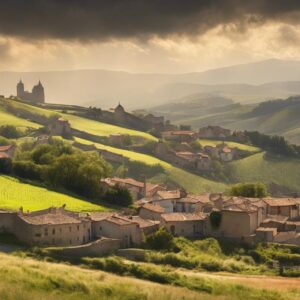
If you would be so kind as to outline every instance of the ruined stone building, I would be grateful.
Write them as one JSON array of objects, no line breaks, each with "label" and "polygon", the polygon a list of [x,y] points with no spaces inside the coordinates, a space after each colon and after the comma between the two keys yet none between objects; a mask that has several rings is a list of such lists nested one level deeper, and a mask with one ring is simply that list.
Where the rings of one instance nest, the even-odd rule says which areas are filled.
[{"label": "ruined stone building", "polygon": [[33,103],[45,103],[45,95],[44,88],[41,82],[39,81],[37,85],[36,85],[32,88],[32,92],[25,91],[24,83],[23,83],[21,79],[20,81],[17,85],[17,97],[24,101],[27,101]]}]

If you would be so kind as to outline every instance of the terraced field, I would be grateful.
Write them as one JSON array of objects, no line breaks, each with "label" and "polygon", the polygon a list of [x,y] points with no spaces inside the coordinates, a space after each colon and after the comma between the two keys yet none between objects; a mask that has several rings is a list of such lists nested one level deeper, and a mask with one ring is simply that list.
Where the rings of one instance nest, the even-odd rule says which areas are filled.
[{"label": "terraced field", "polygon": [[[89,133],[90,134],[100,136],[108,136],[111,134],[115,134],[117,133],[140,137],[149,140],[158,140],[151,135],[144,132],[129,129],[96,121],[91,120],[76,116],[68,114],[57,113],[57,112],[37,107],[18,102],[12,101],[11,104],[17,109],[21,109],[29,112],[48,117],[55,114],[59,115],[70,121],[71,127],[77,130]],[[10,117],[9,113],[6,114]]]},{"label": "terraced field", "polygon": [[126,157],[134,161],[138,161],[143,162],[150,165],[160,164],[165,170],[170,180],[175,182],[186,189],[188,191],[194,193],[213,192],[218,192],[226,190],[226,185],[222,183],[215,182],[193,174],[183,170],[175,167],[170,164],[149,155],[139,153],[116,148],[97,143],[93,143],[89,141],[77,138],[75,140],[83,144],[95,144],[96,148],[108,150],[114,153],[121,154]]},{"label": "terraced field", "polygon": [[[225,144],[228,146],[232,148],[236,148],[240,150],[248,151],[254,153],[260,152],[261,150],[260,148],[252,146],[234,142],[230,142],[226,141]],[[215,146],[223,142],[218,140],[203,139],[199,139],[199,142],[202,147],[207,146]]]},{"label": "terraced field", "polygon": [[233,162],[229,164],[231,177],[232,181],[237,182],[255,182],[263,182],[268,184],[272,182],[282,186],[285,186],[293,190],[300,192],[300,184],[299,186],[300,178],[300,160],[294,159],[288,159],[281,157],[270,157],[265,154],[265,151],[240,160]]},{"label": "terraced field", "polygon": [[4,209],[8,209],[17,210],[22,206],[25,210],[36,210],[43,209],[47,208],[51,206],[61,206],[66,203],[66,208],[73,211],[105,211],[109,209],[100,205],[96,205],[86,201],[67,195],[48,190],[44,188],[24,183],[12,177],[0,175],[0,208]]}]

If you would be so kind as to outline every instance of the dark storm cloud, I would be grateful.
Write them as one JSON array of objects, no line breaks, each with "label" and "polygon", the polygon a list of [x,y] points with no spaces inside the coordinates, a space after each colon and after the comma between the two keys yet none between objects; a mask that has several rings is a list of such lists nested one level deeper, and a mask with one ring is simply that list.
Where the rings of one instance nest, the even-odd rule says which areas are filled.
[{"label": "dark storm cloud", "polygon": [[201,33],[220,24],[235,24],[238,30],[243,30],[252,24],[259,24],[269,20],[280,21],[290,23],[299,21],[300,0],[169,0],[0,0],[0,35],[23,37],[28,39],[43,38],[73,39],[84,40],[103,40],[111,38],[138,38],[145,39],[154,35],[163,36],[175,34],[193,35]]}]

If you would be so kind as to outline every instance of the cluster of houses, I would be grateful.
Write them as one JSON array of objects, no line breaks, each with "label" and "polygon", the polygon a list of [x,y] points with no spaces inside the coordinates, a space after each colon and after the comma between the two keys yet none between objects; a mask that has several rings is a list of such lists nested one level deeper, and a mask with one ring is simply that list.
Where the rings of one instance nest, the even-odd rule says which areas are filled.
[{"label": "cluster of houses", "polygon": [[206,237],[225,238],[252,244],[258,242],[274,242],[300,245],[300,198],[255,198],[231,197],[220,194],[205,194],[199,195],[189,194],[182,190],[168,190],[161,186],[128,178],[124,179],[118,178],[108,178],[102,181],[103,186],[109,187],[119,185],[128,188],[134,197],[137,213],[133,215],[122,212],[102,212],[76,213],[68,211],[63,207],[52,207],[48,209],[32,212],[24,212],[22,208],[17,212],[0,211],[0,230],[15,234],[19,240],[31,245],[56,246],[72,247],[86,244],[103,239],[119,242],[118,248],[140,247],[146,235],[153,233],[161,227],[165,228],[173,235],[196,239]]}]

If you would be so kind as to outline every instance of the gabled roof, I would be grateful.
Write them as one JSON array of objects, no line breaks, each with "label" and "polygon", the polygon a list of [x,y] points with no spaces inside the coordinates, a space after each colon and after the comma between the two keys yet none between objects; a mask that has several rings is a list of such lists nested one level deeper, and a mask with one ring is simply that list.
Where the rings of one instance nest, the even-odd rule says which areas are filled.
[{"label": "gabled roof", "polygon": [[170,222],[174,221],[176,222],[193,221],[200,221],[206,219],[207,217],[205,214],[201,213],[196,213],[198,214],[192,213],[171,213],[167,214],[162,214],[162,219],[166,222]]},{"label": "gabled roof", "polygon": [[156,204],[147,203],[143,205],[142,208],[147,209],[147,210],[159,213],[164,213],[165,211],[161,206]]},{"label": "gabled roof", "polygon": [[299,199],[289,198],[267,198],[263,200],[270,206],[276,207],[277,206],[291,206],[295,205],[299,203]]},{"label": "gabled roof", "polygon": [[13,145],[8,145],[6,146],[0,146],[0,152],[5,152],[11,149],[11,148],[15,148],[17,146]]},{"label": "gabled roof", "polygon": [[122,216],[115,214],[109,217],[104,219],[105,221],[113,223],[120,226],[124,226],[131,225],[135,224],[138,225],[138,223],[123,216]]},{"label": "gabled roof", "polygon": [[10,156],[4,152],[0,152],[0,158],[4,159],[5,158],[10,158]]},{"label": "gabled roof", "polygon": [[159,198],[159,200],[177,199],[181,198],[181,195],[180,190],[173,190],[171,191],[157,191],[156,194]]}]

